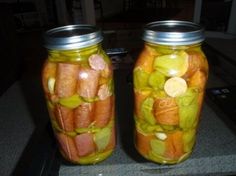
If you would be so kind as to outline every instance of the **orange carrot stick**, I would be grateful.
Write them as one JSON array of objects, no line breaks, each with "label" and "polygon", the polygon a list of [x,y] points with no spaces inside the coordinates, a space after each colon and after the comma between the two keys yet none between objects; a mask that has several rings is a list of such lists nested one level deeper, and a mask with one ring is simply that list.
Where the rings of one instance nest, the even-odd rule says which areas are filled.
[{"label": "orange carrot stick", "polygon": [[135,131],[135,138],[136,144],[136,148],[139,152],[141,154],[145,156],[149,153],[151,149],[150,142],[153,139],[155,139],[155,136],[153,135],[145,135],[145,136],[141,133],[137,131]]},{"label": "orange carrot stick", "polygon": [[170,159],[177,159],[183,155],[184,153],[183,146],[184,148],[183,139],[183,132],[179,131],[176,131],[176,132],[168,134],[168,136],[166,140],[166,147],[165,156]]},{"label": "orange carrot stick", "polygon": [[95,152],[96,146],[95,148],[95,144],[93,140],[93,134],[89,133],[85,133],[78,135],[75,137],[75,141],[76,147],[78,151],[78,155],[81,156],[85,156],[90,154],[94,152]]},{"label": "orange carrot stick", "polygon": [[60,149],[65,158],[70,159],[68,160],[74,161],[78,160],[77,150],[74,142],[72,138],[62,133],[56,133],[55,136],[56,137],[60,147]]},{"label": "orange carrot stick", "polygon": [[154,113],[156,120],[159,124],[168,125],[178,125],[179,123],[178,108],[174,98],[162,98],[160,99],[156,99],[155,103],[154,104]]},{"label": "orange carrot stick", "polygon": [[200,71],[196,71],[190,79],[188,83],[190,87],[198,87],[202,92],[205,88],[205,85],[207,78],[206,74],[204,72]]},{"label": "orange carrot stick", "polygon": [[98,89],[98,84],[100,72],[95,70],[83,68],[82,67],[79,71],[78,78],[77,93],[81,96],[87,98],[94,98],[96,96]]},{"label": "orange carrot stick", "polygon": [[151,48],[147,46],[146,45],[144,51],[140,54],[135,65],[135,68],[139,67],[145,71],[149,73],[151,73],[153,70],[153,62],[155,58],[155,55],[153,55],[152,48]]},{"label": "orange carrot stick", "polygon": [[56,105],[55,112],[56,115],[55,116],[58,123],[61,129],[65,130],[65,131],[69,132],[74,130],[74,121],[73,123],[74,115],[73,110],[62,106],[60,105]]},{"label": "orange carrot stick", "polygon": [[88,103],[82,103],[81,105],[74,110],[74,120],[75,128],[84,128],[88,127],[93,120],[93,110],[94,104]]},{"label": "orange carrot stick", "polygon": [[204,69],[204,60],[203,56],[204,57],[202,53],[198,51],[187,51],[188,57],[189,55],[188,60],[188,69],[184,76],[182,77],[186,78],[191,77],[194,73],[195,72],[198,70]]},{"label": "orange carrot stick", "polygon": [[112,96],[107,97],[105,100],[100,100],[95,102],[95,106],[94,115],[95,126],[99,127],[103,127],[106,126],[112,117],[111,118],[112,114],[112,106],[114,106],[114,104]]},{"label": "orange carrot stick", "polygon": [[60,98],[65,97],[69,97],[75,94],[76,90],[77,81],[78,75],[78,70],[79,66],[74,64],[60,63],[58,65],[56,81],[55,90],[56,88],[56,93]]}]

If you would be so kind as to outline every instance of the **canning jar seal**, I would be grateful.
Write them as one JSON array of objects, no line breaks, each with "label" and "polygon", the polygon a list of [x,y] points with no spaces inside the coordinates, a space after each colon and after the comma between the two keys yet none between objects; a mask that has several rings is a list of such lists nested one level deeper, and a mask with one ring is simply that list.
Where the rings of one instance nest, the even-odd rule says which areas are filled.
[{"label": "canning jar seal", "polygon": [[88,47],[96,44],[101,42],[103,39],[101,32],[98,28],[92,25],[85,24],[81,24],[79,25],[70,25],[54,28],[45,32],[44,39],[44,46],[48,49],[63,50],[78,49]]},{"label": "canning jar seal", "polygon": [[142,39],[147,42],[163,45],[174,45],[178,46],[183,45],[190,45],[200,43],[205,39],[204,34],[204,30],[202,26],[198,24],[192,22],[186,21],[171,20],[167,20],[165,21],[157,21],[149,23],[144,27],[144,31]]}]

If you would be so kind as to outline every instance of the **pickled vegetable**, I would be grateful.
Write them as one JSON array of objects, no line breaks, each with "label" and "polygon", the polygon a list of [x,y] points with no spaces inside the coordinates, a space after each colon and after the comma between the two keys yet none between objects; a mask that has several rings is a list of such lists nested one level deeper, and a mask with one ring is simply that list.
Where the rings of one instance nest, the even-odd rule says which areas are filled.
[{"label": "pickled vegetable", "polygon": [[148,99],[144,100],[142,105],[141,108],[142,117],[146,120],[145,121],[152,125],[155,125],[156,121],[155,122],[155,118],[152,112],[153,111],[154,99],[152,98],[146,98]]},{"label": "pickled vegetable", "polygon": [[111,128],[107,127],[105,128],[104,128],[100,131],[96,133],[94,137],[98,152],[99,151],[103,151],[107,146],[110,140],[111,132]]},{"label": "pickled vegetable", "polygon": [[152,66],[155,58],[155,56],[156,58],[155,53],[152,48],[146,45],[143,52],[142,52],[138,58],[138,59],[135,65],[135,68],[137,68],[145,72],[146,73],[151,73],[153,70],[153,66]]},{"label": "pickled vegetable", "polygon": [[68,159],[74,161],[75,161],[79,158],[78,155],[77,150],[75,144],[75,143],[72,138],[62,133],[56,133],[56,137],[59,143],[59,144],[64,156]]},{"label": "pickled vegetable", "polygon": [[155,71],[151,73],[148,82],[149,80],[149,84],[152,88],[157,89],[163,89],[164,87],[165,80],[165,76],[158,71]]},{"label": "pickled vegetable", "polygon": [[60,63],[58,63],[57,69],[56,84],[55,82],[56,95],[61,98],[69,97],[75,94],[76,90],[77,83],[77,79],[76,79],[78,72],[78,65],[74,64]]},{"label": "pickled vegetable", "polygon": [[199,109],[198,104],[198,94],[196,90],[194,89],[189,89],[186,93],[186,94],[178,98],[177,100],[179,108],[180,124],[179,123],[180,128],[187,129],[194,127],[194,125],[197,119],[197,114]]},{"label": "pickled vegetable", "polygon": [[135,138],[136,143],[136,147],[139,152],[143,155],[147,157],[148,153],[151,149],[151,143],[150,145],[151,140],[155,139],[155,136],[153,135],[145,135],[137,131],[136,132],[136,140]]},{"label": "pickled vegetable", "polygon": [[81,105],[74,110],[74,119],[75,129],[85,128],[90,127],[88,126],[92,123],[93,119],[93,116],[94,104],[90,103],[82,103]]},{"label": "pickled vegetable", "polygon": [[84,156],[92,154],[94,151],[95,153],[95,144],[93,138],[93,134],[89,133],[82,133],[84,134],[80,134],[75,137],[75,142],[79,157],[80,156]]},{"label": "pickled vegetable", "polygon": [[171,97],[177,97],[185,93],[187,89],[187,84],[185,80],[179,77],[173,77],[169,79],[165,82],[164,88],[165,92]]},{"label": "pickled vegetable", "polygon": [[151,92],[149,91],[135,91],[135,103],[136,101],[135,106],[135,115],[139,118],[143,118],[141,112],[141,107],[144,100],[148,97]]},{"label": "pickled vegetable", "polygon": [[100,46],[98,45],[95,47],[90,47],[79,50],[78,49],[66,51],[54,50],[49,53],[49,57],[44,66],[42,74],[42,80],[51,120],[55,135],[59,143],[61,154],[68,160],[74,163],[85,164],[93,164],[105,159],[111,154],[114,149],[115,145],[114,108],[114,85],[112,68],[109,59],[101,50]]},{"label": "pickled vegetable", "polygon": [[177,76],[181,76],[185,74],[188,68],[188,55],[187,53],[183,51],[178,51],[180,52],[174,52],[168,55],[164,55],[156,57],[153,66],[154,68],[159,71],[165,75],[169,77]]},{"label": "pickled vegetable", "polygon": [[202,104],[205,86],[207,79],[208,67],[206,59],[203,53],[202,53],[199,45],[193,46],[179,46],[173,48],[166,46],[147,44],[146,42],[144,51],[140,55],[135,66],[133,71],[134,81],[134,96],[135,104],[134,115],[136,131],[135,134],[135,146],[139,153],[147,159],[154,161],[154,162],[172,164],[180,162],[186,159],[192,151],[196,140],[196,130],[199,119],[200,111]]},{"label": "pickled vegetable", "polygon": [[174,98],[159,98],[161,99],[156,99],[154,106],[154,114],[157,122],[162,125],[178,125],[179,123],[179,114],[178,107],[176,103]]},{"label": "pickled vegetable", "polygon": [[146,73],[148,72],[142,70],[138,68],[138,70],[137,68],[134,72],[134,84],[137,90],[138,89],[142,89],[148,87],[149,73]]}]

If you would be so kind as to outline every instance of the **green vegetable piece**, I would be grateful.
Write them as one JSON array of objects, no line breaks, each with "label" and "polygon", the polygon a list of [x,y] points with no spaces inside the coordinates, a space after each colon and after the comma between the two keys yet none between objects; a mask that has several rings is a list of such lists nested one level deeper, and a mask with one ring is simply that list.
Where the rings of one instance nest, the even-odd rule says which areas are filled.
[{"label": "green vegetable piece", "polygon": [[141,111],[142,115],[146,122],[147,122],[152,125],[155,125],[156,123],[155,117],[154,116],[152,112],[153,110],[154,99],[152,98],[148,98],[144,100],[141,106]]},{"label": "green vegetable piece", "polygon": [[193,104],[193,105],[186,106],[182,106],[182,108],[180,105],[179,110],[180,122],[179,124],[180,128],[185,129],[189,129],[194,127],[195,122],[197,119],[198,110],[198,106],[197,104]]},{"label": "green vegetable piece", "polygon": [[195,89],[189,88],[191,89],[187,89],[187,91],[181,96],[177,97],[177,104],[180,106],[187,106],[192,104],[196,104],[198,100],[198,91]]},{"label": "green vegetable piece", "polygon": [[150,145],[153,152],[158,155],[163,155],[166,149],[165,142],[157,139],[154,139],[150,141]]},{"label": "green vegetable piece", "polygon": [[65,132],[63,133],[69,136],[74,137],[78,134],[77,133],[73,131],[74,132]]},{"label": "green vegetable piece", "polygon": [[114,80],[112,79],[111,78],[108,82],[108,88],[112,95],[114,92]]},{"label": "green vegetable piece", "polygon": [[59,99],[59,103],[64,106],[69,108],[73,108],[72,109],[77,107],[83,102],[79,95],[75,94],[77,95],[70,96],[72,97],[65,98],[61,98]]},{"label": "green vegetable piece", "polygon": [[152,125],[148,125],[147,128],[147,132],[153,132],[156,128],[156,127]]},{"label": "green vegetable piece", "polygon": [[55,120],[51,120],[51,122],[53,129],[59,132],[63,132],[63,131],[59,126]]},{"label": "green vegetable piece", "polygon": [[151,150],[148,154],[147,158],[155,162],[164,164],[168,163],[169,164],[175,164],[176,162],[176,160],[170,160],[162,156],[158,155],[152,151]]},{"label": "green vegetable piece", "polygon": [[107,127],[104,128],[100,130],[102,131],[100,131],[94,134],[94,140],[98,149],[98,151],[103,151],[105,149],[109,142],[111,134],[111,128]]},{"label": "green vegetable piece", "polygon": [[164,88],[165,80],[165,76],[161,73],[158,71],[156,71],[152,73],[151,74],[148,81],[149,81],[149,85],[155,89],[162,89]]},{"label": "green vegetable piece", "polygon": [[111,154],[113,150],[109,150],[101,153],[97,153],[89,156],[80,157],[78,163],[83,164],[95,164],[106,159],[110,154],[111,156]]},{"label": "green vegetable piece", "polygon": [[192,130],[189,130],[185,132],[184,132],[183,136],[184,148],[184,152],[191,152],[193,147],[195,143],[196,135],[196,130],[194,129],[190,129]]},{"label": "green vegetable piece", "polygon": [[148,123],[142,122],[144,123],[140,123],[140,127],[142,130],[143,131],[146,133],[147,133]]},{"label": "green vegetable piece", "polygon": [[75,129],[76,132],[80,134],[82,133],[86,133],[91,129],[87,128],[79,128]]},{"label": "green vegetable piece", "polygon": [[48,109],[53,109],[54,107],[54,105],[51,101],[47,100],[47,105]]},{"label": "green vegetable piece", "polygon": [[183,75],[184,75],[188,68],[188,55],[187,53],[183,51],[178,51],[180,52],[174,52],[171,54],[159,56],[154,60],[154,69],[158,70],[159,71],[163,74],[168,77],[179,76],[179,77]]},{"label": "green vegetable piece", "polygon": [[138,68],[134,70],[134,85],[135,89],[141,89],[147,87],[148,85],[149,74],[146,72]]},{"label": "green vegetable piece", "polygon": [[171,131],[175,129],[175,126],[171,125],[161,125],[164,130]]},{"label": "green vegetable piece", "polygon": [[99,100],[99,98],[97,97],[90,98],[84,97],[80,97],[82,101],[83,99],[84,102],[91,103],[92,103]]},{"label": "green vegetable piece", "polygon": [[196,121],[199,108],[198,105],[198,93],[196,89],[188,89],[185,94],[179,97],[177,97],[177,103],[179,108],[180,124],[179,123],[180,128],[184,129],[188,129],[194,127]]},{"label": "green vegetable piece", "polygon": [[151,96],[156,99],[159,98],[165,98],[167,95],[164,90],[157,90],[153,91]]}]

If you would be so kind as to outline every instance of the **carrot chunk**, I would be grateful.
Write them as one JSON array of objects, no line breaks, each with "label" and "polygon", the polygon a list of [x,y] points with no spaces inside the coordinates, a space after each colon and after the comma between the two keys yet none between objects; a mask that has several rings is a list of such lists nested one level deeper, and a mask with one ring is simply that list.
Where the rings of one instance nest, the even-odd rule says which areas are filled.
[{"label": "carrot chunk", "polygon": [[144,51],[140,54],[135,65],[135,68],[139,68],[138,67],[147,72],[150,73],[153,71],[153,62],[155,57],[150,50],[151,50],[151,48],[145,47]]},{"label": "carrot chunk", "polygon": [[179,131],[175,131],[177,132],[171,133],[169,134],[166,140],[166,147],[165,156],[170,159],[177,159],[183,155],[184,153],[183,135],[183,132]]},{"label": "carrot chunk", "polygon": [[150,150],[151,150],[150,141],[153,139],[155,139],[155,136],[153,135],[144,135],[141,133],[137,131],[135,131],[136,149],[137,147],[137,149],[140,153],[141,154],[145,156],[147,156]]}]

